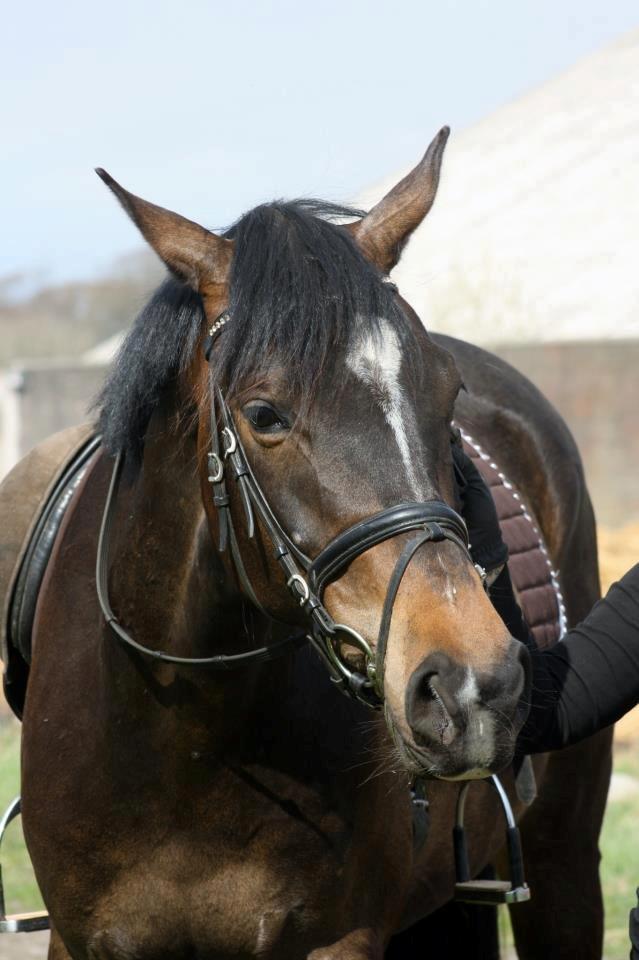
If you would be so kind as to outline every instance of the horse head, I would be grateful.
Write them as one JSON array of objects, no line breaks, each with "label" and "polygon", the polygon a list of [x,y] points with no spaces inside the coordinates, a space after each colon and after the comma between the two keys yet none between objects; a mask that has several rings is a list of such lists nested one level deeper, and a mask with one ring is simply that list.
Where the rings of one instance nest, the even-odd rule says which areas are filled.
[{"label": "horse head", "polygon": [[200,295],[204,312],[199,351],[190,359],[186,374],[198,413],[198,447],[203,501],[213,539],[227,546],[228,573],[270,617],[311,630],[340,684],[357,677],[362,698],[381,703],[400,761],[413,774],[452,779],[482,777],[508,764],[526,712],[527,654],[497,616],[468,552],[464,528],[457,515],[449,432],[455,399],[462,384],[452,356],[429,337],[419,318],[387,278],[409,237],[433,206],[448,129],[441,130],[417,166],[368,213],[340,223],[350,212],[317,202],[272,203],[253,209],[223,236],[130,194],[102,171],[98,171],[171,272]]}]

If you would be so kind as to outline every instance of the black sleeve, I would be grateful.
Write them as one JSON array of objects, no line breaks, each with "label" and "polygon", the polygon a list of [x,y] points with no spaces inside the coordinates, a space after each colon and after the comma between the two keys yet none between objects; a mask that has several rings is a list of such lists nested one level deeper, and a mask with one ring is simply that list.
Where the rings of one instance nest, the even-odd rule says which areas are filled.
[{"label": "black sleeve", "polygon": [[508,558],[508,550],[503,540],[494,500],[487,486],[477,468],[472,461],[458,445],[452,445],[452,453],[456,482],[461,502],[463,518],[467,526],[472,557],[474,562],[489,572],[503,565]]},{"label": "black sleeve", "polygon": [[598,602],[585,620],[567,633],[561,641],[546,651],[532,651],[533,667],[531,711],[518,740],[518,748],[525,753],[538,753],[561,748],[577,742],[612,724],[639,702],[639,563],[618,582],[612,585],[605,598]]}]

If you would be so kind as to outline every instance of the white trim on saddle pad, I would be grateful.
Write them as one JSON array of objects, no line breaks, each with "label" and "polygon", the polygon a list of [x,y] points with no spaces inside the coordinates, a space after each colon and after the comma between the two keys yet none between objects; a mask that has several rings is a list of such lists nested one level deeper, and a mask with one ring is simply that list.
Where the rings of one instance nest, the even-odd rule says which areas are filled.
[{"label": "white trim on saddle pad", "polygon": [[559,632],[559,640],[563,637],[567,629],[566,608],[559,580],[559,571],[554,569],[550,556],[541,532],[535,519],[525,504],[520,494],[515,486],[476,440],[465,431],[457,424],[462,438],[492,470],[496,472],[503,486],[509,493],[523,516],[530,524],[538,542],[538,547],[544,558],[548,568],[548,579],[555,593],[557,604],[557,621]]}]

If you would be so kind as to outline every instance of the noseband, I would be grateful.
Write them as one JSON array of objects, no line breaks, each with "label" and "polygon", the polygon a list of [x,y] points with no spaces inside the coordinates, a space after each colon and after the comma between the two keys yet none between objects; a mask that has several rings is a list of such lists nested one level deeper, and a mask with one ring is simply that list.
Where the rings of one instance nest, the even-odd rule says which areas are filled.
[{"label": "noseband", "polygon": [[[282,571],[287,588],[306,615],[308,627],[304,632],[325,663],[334,682],[342,692],[375,708],[382,707],[384,696],[384,665],[394,603],[405,571],[418,549],[425,543],[448,540],[457,545],[471,562],[466,525],[461,517],[445,503],[437,500],[403,503],[385,509],[355,524],[333,538],[312,561],[299,549],[279,523],[249,464],[229,407],[214,376],[212,362],[212,346],[230,318],[223,313],[212,326],[204,344],[205,356],[209,364],[211,450],[208,455],[209,480],[219,521],[218,551],[225,552],[228,548],[243,591],[255,607],[272,620],[258,600],[243,563],[230,507],[227,479],[235,480],[241,500],[248,538],[255,538],[256,515],[271,542],[274,556]],[[359,632],[350,626],[335,622],[323,603],[325,588],[354,560],[373,547],[393,537],[410,532],[416,533],[405,545],[397,561],[387,589],[375,651]],[[119,639],[139,652],[169,663],[197,665],[226,669],[274,658],[302,639],[298,633],[280,642],[243,653],[202,658],[182,658],[148,648],[136,642],[119,623],[110,606],[107,579],[109,534],[123,455],[118,454],[101,527],[96,570],[97,594],[105,619]],[[344,645],[355,648],[363,658],[363,669],[351,668],[346,661],[342,649]]]}]

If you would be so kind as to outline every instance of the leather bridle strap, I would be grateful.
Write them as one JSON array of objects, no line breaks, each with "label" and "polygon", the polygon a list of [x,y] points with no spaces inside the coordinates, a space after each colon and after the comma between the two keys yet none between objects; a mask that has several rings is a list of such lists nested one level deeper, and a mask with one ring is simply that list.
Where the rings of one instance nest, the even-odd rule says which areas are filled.
[{"label": "leather bridle strap", "polygon": [[394,605],[401,582],[408,566],[418,549],[427,541],[443,539],[441,528],[434,524],[427,526],[424,532],[413,538],[406,544],[398,559],[388,586],[383,608],[378,635],[376,650],[376,675],[378,687],[383,688],[384,669],[387,645]]},{"label": "leather bridle strap", "polygon": [[208,481],[212,484],[213,492],[213,501],[217,509],[219,530],[218,545],[219,552],[224,552],[228,546],[230,518],[230,503],[224,473],[224,466],[220,454],[220,443],[217,425],[216,398],[212,371],[209,371],[210,385],[209,383],[210,406],[209,411],[212,449],[208,454]]},{"label": "leather bridle strap", "polygon": [[451,539],[469,556],[467,528],[461,517],[445,503],[437,500],[427,501],[402,503],[385,509],[355,524],[336,536],[320,553],[311,564],[309,570],[309,581],[313,589],[321,595],[327,583],[338,575],[353,559],[381,542],[408,531],[423,528],[427,524],[436,524],[441,530],[441,535],[431,539]]},{"label": "leather bridle strap", "polygon": [[319,630],[314,630],[316,641],[322,641],[333,663],[342,673],[342,686],[371,706],[380,706],[384,696],[384,664],[393,608],[402,578],[417,549],[426,542],[448,540],[456,544],[472,562],[468,546],[468,536],[464,520],[444,502],[434,501],[403,503],[386,509],[355,524],[338,535],[325,547],[311,564],[308,575],[312,596],[316,596],[322,608],[324,591],[329,582],[339,576],[352,561],[376,545],[394,537],[415,530],[420,532],[403,549],[396,563],[385,597],[375,653],[357,631],[343,625],[335,625],[337,633],[346,635],[345,643],[358,648],[365,658],[365,675],[348,669],[344,664],[334,640],[330,635],[318,636]]},{"label": "leather bridle strap", "polygon": [[[305,633],[320,654],[340,689],[371,706],[378,707],[382,705],[384,664],[393,608],[402,579],[410,561],[423,543],[447,539],[459,546],[470,560],[467,529],[462,518],[446,504],[438,500],[397,504],[355,524],[336,536],[312,561],[296,546],[278,521],[249,464],[231,413],[214,375],[212,353],[214,340],[229,319],[223,314],[213,325],[204,345],[209,372],[211,450],[208,455],[209,477],[219,521],[218,549],[222,552],[229,547],[236,573],[242,589],[253,605],[268,617],[255,593],[243,562],[230,507],[225,462],[231,466],[237,484],[249,539],[255,536],[257,515],[271,542],[274,556],[282,570],[287,588],[307,617],[308,627]],[[354,628],[335,622],[322,602],[325,587],[355,559],[381,542],[412,530],[420,531],[402,550],[389,583],[382,613],[376,653]],[[121,626],[110,605],[108,590],[108,562],[110,534],[124,456],[121,452],[116,458],[100,530],[96,568],[97,593],[101,609],[109,626],[123,643],[140,653],[166,663],[228,669],[272,659],[304,640],[298,631],[281,641],[238,654],[222,654],[201,658],[179,657],[141,645]],[[344,642],[364,655],[364,673],[351,669],[340,653]]]},{"label": "leather bridle strap", "polygon": [[[448,539],[454,542],[469,556],[467,531],[464,521],[452,508],[440,501],[402,503],[385,509],[355,524],[339,534],[311,561],[292,541],[276,517],[251,468],[228,404],[210,372],[211,408],[217,410],[220,420],[211,418],[212,452],[220,457],[221,473],[228,462],[239,489],[249,540],[255,536],[257,516],[271,543],[272,553],[282,570],[286,586],[309,619],[309,637],[339,687],[369,705],[379,707],[382,701],[383,676],[379,669],[383,664],[360,633],[347,625],[335,622],[324,605],[323,595],[326,584],[339,575],[352,560],[383,541],[412,530],[430,530],[424,541]],[[234,566],[243,592],[261,609],[241,556],[231,511],[225,508],[225,521]],[[358,649],[365,659],[365,673],[350,669],[343,659],[340,648],[343,643]],[[388,600],[389,619],[399,582]],[[205,352],[211,364],[210,346]]]},{"label": "leather bridle strap", "polygon": [[227,670],[272,660],[289,651],[292,646],[298,646],[306,640],[304,632],[293,633],[282,640],[241,653],[233,654],[220,654],[209,657],[182,657],[147,647],[137,641],[122,627],[112,609],[110,602],[108,586],[109,548],[117,495],[124,462],[124,455],[121,451],[116,457],[110,483],[101,524],[98,545],[96,565],[96,591],[101,610],[107,624],[122,643],[139,653],[161,662],[185,666],[200,666],[214,669]]}]

